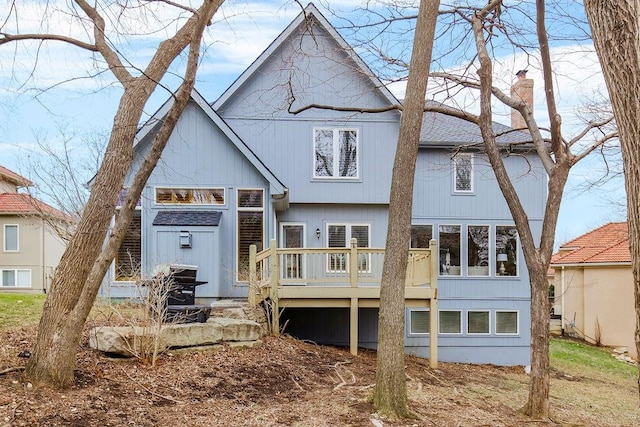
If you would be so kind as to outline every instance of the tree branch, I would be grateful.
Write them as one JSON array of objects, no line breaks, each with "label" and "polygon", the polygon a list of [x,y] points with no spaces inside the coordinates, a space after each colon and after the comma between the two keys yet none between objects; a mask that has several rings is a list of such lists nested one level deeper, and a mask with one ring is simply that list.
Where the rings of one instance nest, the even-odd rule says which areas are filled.
[{"label": "tree branch", "polygon": [[49,41],[61,41],[90,51],[97,52],[98,48],[93,44],[81,41],[73,38],[60,35],[50,34],[16,34],[0,33],[0,45],[1,45],[16,41],[34,40]]}]

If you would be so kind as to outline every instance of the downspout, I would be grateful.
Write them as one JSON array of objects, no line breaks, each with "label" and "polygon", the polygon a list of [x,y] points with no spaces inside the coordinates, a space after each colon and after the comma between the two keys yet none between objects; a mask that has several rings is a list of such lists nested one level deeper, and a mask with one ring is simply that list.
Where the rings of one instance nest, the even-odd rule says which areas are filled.
[{"label": "downspout", "polygon": [[564,305],[565,283],[565,268],[563,265],[561,268],[561,335],[564,336],[564,315],[565,309]]},{"label": "downspout", "polygon": [[45,230],[46,222],[41,218],[42,237],[41,244],[41,270],[42,288],[44,293],[47,294],[46,270],[45,257]]}]

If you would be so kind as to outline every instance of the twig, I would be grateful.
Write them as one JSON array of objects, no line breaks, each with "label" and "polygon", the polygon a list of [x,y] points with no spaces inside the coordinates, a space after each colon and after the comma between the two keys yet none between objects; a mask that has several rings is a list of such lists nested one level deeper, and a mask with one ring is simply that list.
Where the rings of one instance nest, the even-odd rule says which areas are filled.
[{"label": "twig", "polygon": [[342,382],[335,387],[334,386],[334,391],[338,389],[347,384],[347,383],[340,373],[339,374],[338,368],[341,367],[348,373],[352,376],[351,377],[352,384],[356,382],[356,378],[352,371],[351,371],[343,366],[343,365],[351,363],[352,362],[345,361],[347,362],[338,362],[333,366],[336,373]]},{"label": "twig", "polygon": [[24,371],[25,367],[23,366],[19,366],[21,367],[11,367],[0,371],[0,375],[4,375],[8,373],[13,372]]},{"label": "twig", "polygon": [[441,384],[445,386],[449,385],[447,384],[443,381],[430,372],[428,371],[424,371],[438,381]]},{"label": "twig", "polygon": [[153,391],[148,388],[143,384],[137,381],[133,378],[122,368],[121,369],[122,371],[130,380],[138,385],[144,389],[144,390],[157,397],[180,404],[184,403],[180,401],[170,397],[162,395]]},{"label": "twig", "polygon": [[296,380],[292,375],[291,378],[295,385],[302,391],[304,391],[304,389],[302,387]]}]

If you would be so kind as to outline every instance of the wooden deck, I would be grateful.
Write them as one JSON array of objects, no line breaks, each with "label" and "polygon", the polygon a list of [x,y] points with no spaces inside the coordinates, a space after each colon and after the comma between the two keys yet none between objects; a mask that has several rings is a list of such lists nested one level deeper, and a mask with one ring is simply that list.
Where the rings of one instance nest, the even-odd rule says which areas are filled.
[{"label": "wooden deck", "polygon": [[[371,248],[358,248],[356,240],[352,239],[349,248],[298,248],[294,249],[278,248],[274,239],[268,248],[258,253],[255,246],[250,247],[249,281],[249,304],[253,306],[268,298],[272,311],[272,330],[277,334],[280,327],[278,314],[281,307],[316,308],[341,307],[350,309],[350,349],[353,354],[357,354],[358,340],[358,309],[362,307],[379,307],[382,270],[385,249]],[[405,291],[405,306],[410,307],[430,308],[430,363],[434,368],[437,364],[437,243],[432,239],[429,249],[410,249],[407,269]]]}]

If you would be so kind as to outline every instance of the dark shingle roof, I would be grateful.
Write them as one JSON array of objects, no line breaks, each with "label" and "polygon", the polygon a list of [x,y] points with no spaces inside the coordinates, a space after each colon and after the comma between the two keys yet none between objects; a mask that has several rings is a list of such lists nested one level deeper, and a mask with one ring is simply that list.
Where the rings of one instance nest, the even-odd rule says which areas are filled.
[{"label": "dark shingle roof", "polygon": [[[420,138],[420,145],[424,147],[433,146],[450,146],[479,144],[483,143],[480,129],[476,124],[457,117],[451,116],[443,113],[426,111],[423,116],[423,120]],[[494,132],[498,135],[497,140],[498,144],[519,144],[531,141],[531,137],[528,132],[520,131],[515,131],[508,126],[493,121],[493,126]],[[433,105],[433,106],[444,105],[433,101],[428,101],[426,106]]]},{"label": "dark shingle roof", "polygon": [[168,225],[191,226],[218,226],[221,218],[222,212],[218,211],[177,210],[176,210],[166,210],[158,213],[153,221],[153,226]]}]

